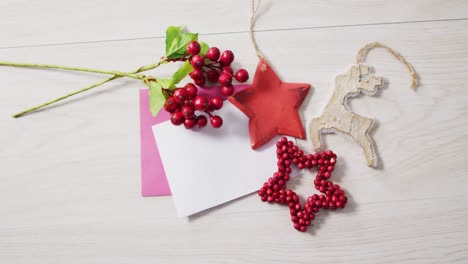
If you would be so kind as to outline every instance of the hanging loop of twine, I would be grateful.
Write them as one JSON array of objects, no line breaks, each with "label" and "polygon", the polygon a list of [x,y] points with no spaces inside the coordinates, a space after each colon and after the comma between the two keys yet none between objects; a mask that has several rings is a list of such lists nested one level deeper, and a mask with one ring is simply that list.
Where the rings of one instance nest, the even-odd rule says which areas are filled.
[{"label": "hanging loop of twine", "polygon": [[256,52],[257,57],[260,59],[264,59],[265,57],[261,51],[260,50],[257,44],[254,33],[254,29],[257,12],[258,12],[261,0],[258,0],[258,2],[256,6],[255,4],[255,0],[252,0],[252,12],[250,22],[250,27],[249,32],[252,44]]},{"label": "hanging loop of twine", "polygon": [[[411,80],[410,87],[414,89],[419,85],[419,80],[415,70],[413,66],[399,53],[393,49],[381,43],[377,42],[373,42],[366,45],[359,50],[356,56],[356,64],[359,65],[364,61],[369,51],[375,48],[382,48],[386,50],[391,54],[405,66],[409,72],[411,77]],[[359,70],[360,72],[360,68],[359,66]]]}]

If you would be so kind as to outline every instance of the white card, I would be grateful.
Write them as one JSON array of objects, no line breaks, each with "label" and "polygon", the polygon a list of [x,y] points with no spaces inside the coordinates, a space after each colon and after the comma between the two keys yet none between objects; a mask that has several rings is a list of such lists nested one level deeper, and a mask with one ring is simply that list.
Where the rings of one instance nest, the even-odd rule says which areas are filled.
[{"label": "white card", "polygon": [[257,150],[251,150],[248,129],[248,118],[230,103],[225,102],[224,107],[215,113],[224,119],[223,127],[216,129],[208,126],[199,130],[188,130],[181,126],[174,126],[169,121],[153,126],[153,131],[159,150],[178,215],[183,216],[191,215],[216,206],[256,191],[277,171],[276,142],[280,137],[275,138]]}]

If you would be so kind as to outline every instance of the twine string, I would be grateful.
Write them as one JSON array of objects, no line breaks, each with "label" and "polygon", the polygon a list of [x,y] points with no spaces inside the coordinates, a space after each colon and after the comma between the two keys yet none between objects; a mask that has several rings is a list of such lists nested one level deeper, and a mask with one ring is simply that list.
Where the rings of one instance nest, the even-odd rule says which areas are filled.
[{"label": "twine string", "polygon": [[257,5],[255,5],[255,0],[252,0],[252,12],[250,20],[250,27],[249,32],[251,40],[251,42],[256,52],[257,57],[260,59],[264,59],[265,57],[263,53],[260,50],[256,41],[254,31],[256,16],[258,12],[260,6],[261,0],[258,0]]},{"label": "twine string", "polygon": [[[366,45],[359,50],[356,56],[356,63],[357,65],[361,65],[361,64],[365,59],[370,50],[377,48],[382,48],[389,52],[391,54],[405,66],[409,72],[411,77],[411,80],[410,87],[414,89],[419,85],[419,80],[416,72],[414,68],[400,53],[389,47],[381,43],[377,42],[373,42]],[[361,71],[360,67],[358,67],[359,71],[359,75],[361,76]]]}]

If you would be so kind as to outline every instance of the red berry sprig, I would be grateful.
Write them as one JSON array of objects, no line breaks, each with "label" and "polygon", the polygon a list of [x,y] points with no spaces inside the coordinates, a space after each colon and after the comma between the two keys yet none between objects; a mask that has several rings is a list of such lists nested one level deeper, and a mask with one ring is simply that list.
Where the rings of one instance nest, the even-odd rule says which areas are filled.
[{"label": "red berry sprig", "polygon": [[218,83],[222,86],[221,93],[226,96],[230,96],[233,94],[234,90],[232,83],[233,79],[234,79],[241,83],[246,82],[249,78],[248,72],[244,69],[240,69],[234,73],[231,65],[234,60],[234,55],[232,51],[227,50],[222,53],[220,51],[217,47],[210,47],[204,56],[200,55],[201,49],[200,44],[196,41],[191,41],[187,46],[187,54],[191,64],[194,68],[190,75],[196,85],[200,86],[204,86],[207,81],[213,83]]},{"label": "red berry sprig", "polygon": [[169,97],[165,100],[164,109],[171,114],[170,120],[172,124],[178,126],[183,124],[187,130],[196,127],[202,128],[206,126],[208,122],[208,120],[206,116],[202,114],[197,115],[195,111],[204,112],[209,116],[211,126],[215,128],[221,127],[223,123],[223,119],[219,116],[211,114],[216,110],[222,109],[223,101],[220,97],[216,97],[209,99],[204,96],[198,95],[198,89],[194,84],[188,83],[182,88],[178,88],[174,90],[165,90]]},{"label": "red berry sprig", "polygon": [[[341,189],[339,185],[332,183],[329,179],[336,163],[337,156],[330,150],[307,155],[295,145],[292,141],[288,141],[286,137],[282,137],[276,144],[277,147],[278,171],[273,174],[258,192],[263,202],[285,204],[289,206],[291,218],[295,229],[305,232],[320,209],[330,209],[334,210],[344,208],[347,202],[347,198],[345,192]],[[298,195],[293,191],[286,188],[286,183],[290,178],[291,168],[291,164],[296,164],[299,169],[318,167],[319,170],[314,181],[315,188],[323,194],[314,194],[308,197],[303,208],[300,202]]]}]

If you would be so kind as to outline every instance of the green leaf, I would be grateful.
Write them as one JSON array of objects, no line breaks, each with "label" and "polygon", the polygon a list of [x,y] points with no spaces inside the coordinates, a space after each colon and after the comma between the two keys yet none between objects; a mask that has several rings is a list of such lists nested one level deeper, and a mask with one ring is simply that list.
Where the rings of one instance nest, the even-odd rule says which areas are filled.
[{"label": "green leaf", "polygon": [[171,87],[174,86],[184,79],[188,74],[194,70],[193,66],[192,66],[188,60],[186,60],[184,64],[173,74],[171,81]]},{"label": "green leaf", "polygon": [[194,33],[182,32],[180,27],[176,27],[172,26],[167,29],[166,34],[166,57],[171,59],[178,58],[182,58],[186,51],[186,47],[189,42],[196,40],[198,40],[198,34]]},{"label": "green leaf", "polygon": [[205,56],[209,48],[209,47],[205,42],[199,41],[199,43],[201,47],[200,55],[203,56]]},{"label": "green leaf", "polygon": [[166,41],[165,39],[166,47],[166,54],[168,54],[170,45],[175,39],[176,37],[180,35],[181,27],[179,26],[171,26],[167,28],[166,33]]},{"label": "green leaf", "polygon": [[172,84],[170,83],[172,83],[172,79],[164,79],[158,78],[156,81],[161,87],[167,89],[171,89]]},{"label": "green leaf", "polygon": [[149,89],[150,109],[154,117],[155,116],[156,116],[165,103],[165,98],[162,92],[162,88],[160,84],[154,81],[150,81],[148,84]]}]

